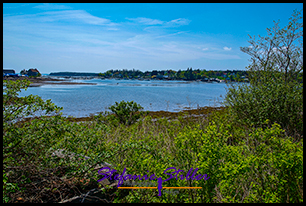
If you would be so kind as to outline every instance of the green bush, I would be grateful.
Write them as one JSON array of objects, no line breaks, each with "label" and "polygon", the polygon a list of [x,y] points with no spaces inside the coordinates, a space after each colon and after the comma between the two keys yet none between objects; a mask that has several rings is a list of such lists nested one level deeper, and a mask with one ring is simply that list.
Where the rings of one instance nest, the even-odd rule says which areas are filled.
[{"label": "green bush", "polygon": [[3,203],[7,203],[10,200],[9,195],[10,193],[14,193],[16,190],[20,190],[19,189],[16,183],[10,183],[6,182],[8,181],[7,174],[6,176],[5,171],[3,171]]},{"label": "green bush", "polygon": [[[116,134],[110,150],[120,151],[120,155],[114,156],[111,161],[117,163],[117,168],[119,172],[126,168],[128,174],[145,174],[149,171],[161,177],[166,178],[162,171],[169,167],[174,167],[185,171],[184,176],[190,168],[199,168],[197,174],[208,174],[209,180],[191,181],[173,179],[164,183],[163,186],[176,187],[203,187],[199,190],[181,190],[175,195],[162,192],[162,196],[157,196],[158,190],[134,190],[122,199],[116,198],[116,202],[202,202],[266,202],[303,202],[303,143],[293,141],[292,137],[287,137],[279,125],[275,123],[269,126],[268,121],[264,122],[266,128],[247,128],[233,122],[227,111],[219,111],[210,117],[208,125],[196,121],[183,123],[181,118],[171,121],[160,119],[153,124],[149,118],[134,124],[129,128],[123,127],[117,128],[112,134]],[[156,180],[151,182],[156,185]]]},{"label": "green bush", "polygon": [[[200,174],[208,174],[209,180],[205,181],[201,181],[191,186],[201,186],[204,190],[198,190],[192,202],[296,202],[303,202],[303,144],[300,142],[294,143],[292,138],[286,136],[278,124],[274,123],[271,127],[267,126],[265,129],[259,128],[243,129],[230,122],[226,122],[224,116],[220,115],[213,117],[208,125],[204,129],[200,129],[200,125],[194,128],[187,128],[175,137],[176,153],[175,160],[172,164],[184,169],[192,168],[198,167]],[[238,139],[234,145],[228,141],[234,136]]]},{"label": "green bush", "polygon": [[38,112],[42,112],[46,115],[53,115],[58,113],[61,108],[54,105],[50,100],[44,101],[38,96],[31,95],[24,97],[18,97],[18,93],[23,89],[27,89],[29,85],[29,81],[3,81],[4,90],[3,91],[3,164],[4,198],[4,202],[10,201],[13,192],[20,192],[21,188],[19,186],[26,182],[27,177],[26,177],[33,168],[47,164],[46,159],[46,154],[49,148],[48,147],[52,142],[56,140],[57,133],[54,131],[57,126],[59,116],[46,117],[41,119],[35,119],[31,122],[25,121],[25,117],[32,116],[32,117],[39,116]]},{"label": "green bush", "polygon": [[132,102],[125,102],[124,100],[120,102],[121,103],[115,102],[115,104],[108,108],[114,113],[121,124],[130,125],[132,124],[140,118],[144,113],[139,111],[143,109],[143,107],[135,102],[131,101]]}]

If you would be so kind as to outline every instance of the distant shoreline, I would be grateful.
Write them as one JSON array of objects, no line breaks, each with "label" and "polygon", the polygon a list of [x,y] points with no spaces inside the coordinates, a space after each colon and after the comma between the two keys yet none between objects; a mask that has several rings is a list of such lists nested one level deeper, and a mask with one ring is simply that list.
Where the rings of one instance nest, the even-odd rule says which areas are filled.
[{"label": "distant shoreline", "polygon": [[[130,78],[118,78],[110,77],[106,78],[95,76],[54,76],[30,77],[21,76],[17,77],[3,77],[3,80],[11,80],[13,81],[26,79],[30,81],[31,81],[31,83],[29,87],[38,87],[44,85],[97,85],[97,83],[76,82],[72,82],[68,80],[77,80],[75,79],[84,80],[96,79],[107,80],[128,80],[149,81],[154,81],[158,80],[165,81],[178,81],[197,82],[201,82],[214,83],[212,82],[220,83],[224,83],[235,82],[237,81],[233,81],[221,80],[217,78],[211,78],[207,80],[200,79],[196,80],[173,79],[156,79]],[[248,83],[248,81],[239,81],[239,83]],[[58,79],[60,78],[65,78],[63,79]]]},{"label": "distant shoreline", "polygon": [[131,80],[138,80],[142,81],[157,80],[162,80],[169,81],[173,80],[178,81],[191,81],[214,82],[248,82],[247,71],[241,70],[212,71],[200,70],[194,70],[188,68],[187,70],[180,71],[165,70],[157,71],[157,70],[142,72],[138,70],[110,70],[104,73],[97,73],[75,72],[51,72],[48,76],[76,79],[91,79],[95,78],[102,79]]},{"label": "distant shoreline", "polygon": [[[217,78],[201,79],[194,80],[182,79],[176,79],[158,78],[126,78],[108,77],[100,77],[94,76],[96,77],[90,76],[52,76],[58,78],[73,79],[88,80],[92,79],[111,80],[129,80],[148,81],[154,81],[158,80],[163,81],[177,81],[196,82],[206,82],[210,83],[214,82],[221,83],[236,82],[237,81],[223,80]],[[237,82],[244,82],[246,83],[249,81],[239,81]],[[66,81],[64,80],[62,79],[62,81]]]}]

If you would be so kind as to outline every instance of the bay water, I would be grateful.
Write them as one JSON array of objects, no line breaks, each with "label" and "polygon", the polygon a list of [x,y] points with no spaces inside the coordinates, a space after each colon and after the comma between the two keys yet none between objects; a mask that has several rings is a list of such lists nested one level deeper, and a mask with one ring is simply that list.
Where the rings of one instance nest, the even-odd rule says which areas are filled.
[{"label": "bay water", "polygon": [[93,79],[89,80],[70,80],[73,82],[78,82],[97,83],[97,85],[43,85],[39,87],[29,87],[25,92],[23,89],[19,96],[26,96],[30,94],[39,95],[43,100],[51,99],[54,104],[63,108],[62,112],[64,116],[84,117],[101,112],[106,111],[108,107],[123,100],[128,101],[133,101],[144,107],[144,111],[167,111],[174,112],[186,109],[194,109],[198,107],[211,106],[221,106],[221,103],[226,93],[227,83],[216,83],[180,81],[166,81],[158,80],[142,81],[138,80]]}]

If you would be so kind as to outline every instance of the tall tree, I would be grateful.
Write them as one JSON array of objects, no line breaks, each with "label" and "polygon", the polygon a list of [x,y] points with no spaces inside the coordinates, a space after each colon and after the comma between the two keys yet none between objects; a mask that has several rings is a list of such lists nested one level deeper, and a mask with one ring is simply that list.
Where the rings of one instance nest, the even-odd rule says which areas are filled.
[{"label": "tall tree", "polygon": [[233,85],[228,88],[228,92],[225,101],[225,105],[230,107],[231,111],[236,115],[238,120],[251,125],[262,126],[264,125],[265,120],[269,119],[271,125],[274,121],[280,123],[289,134],[302,134],[303,128],[303,84],[301,83],[303,70],[303,26],[301,12],[295,11],[290,19],[289,24],[283,28],[279,28],[279,22],[275,22],[274,28],[267,28],[267,36],[259,36],[258,40],[250,36],[251,40],[249,42],[251,45],[247,47],[241,47],[241,51],[251,56],[251,63],[248,67],[248,73],[250,84],[242,85]]}]

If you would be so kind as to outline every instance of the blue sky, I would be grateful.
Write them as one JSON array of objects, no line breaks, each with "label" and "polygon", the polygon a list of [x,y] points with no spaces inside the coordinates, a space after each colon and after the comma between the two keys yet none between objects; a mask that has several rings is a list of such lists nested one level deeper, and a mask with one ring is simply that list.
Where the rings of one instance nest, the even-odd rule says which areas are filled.
[{"label": "blue sky", "polygon": [[191,67],[195,69],[218,70],[236,69],[243,70],[249,63],[249,56],[240,51],[240,47],[249,45],[249,36],[266,35],[266,29],[274,25],[273,21],[280,21],[280,27],[285,26],[295,9],[300,10],[304,7],[302,3],[243,4],[205,3],[196,4],[150,3],[141,4],[123,3],[108,4],[104,3],[98,4],[69,3],[65,4],[41,4],[3,3],[3,68],[13,68],[18,73],[23,69],[36,68],[42,73],[65,71],[86,72],[104,72],[111,69],[136,69],[144,71],[172,69],[173,70],[184,70]]}]

